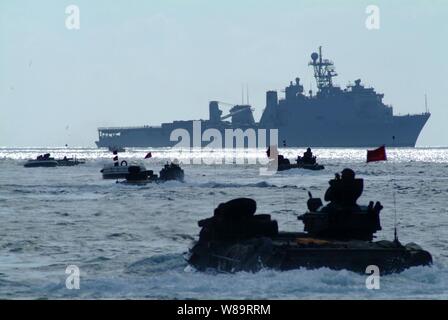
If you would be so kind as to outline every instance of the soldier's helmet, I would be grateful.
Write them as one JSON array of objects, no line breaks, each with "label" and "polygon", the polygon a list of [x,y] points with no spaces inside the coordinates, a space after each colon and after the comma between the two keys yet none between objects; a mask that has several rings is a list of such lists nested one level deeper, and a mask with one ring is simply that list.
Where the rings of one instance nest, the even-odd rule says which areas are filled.
[{"label": "soldier's helmet", "polygon": [[345,180],[354,180],[355,178],[355,172],[351,169],[347,168],[343,170],[342,169],[341,175],[342,173],[342,179]]}]

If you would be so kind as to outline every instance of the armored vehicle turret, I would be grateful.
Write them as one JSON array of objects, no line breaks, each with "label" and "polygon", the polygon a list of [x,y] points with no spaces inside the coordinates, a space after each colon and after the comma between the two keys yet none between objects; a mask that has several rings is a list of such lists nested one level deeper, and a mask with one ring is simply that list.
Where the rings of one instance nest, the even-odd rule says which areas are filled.
[{"label": "armored vehicle turret", "polygon": [[337,173],[335,178],[329,181],[330,186],[325,195],[325,200],[331,202],[324,207],[320,198],[312,198],[311,194],[307,204],[309,212],[297,217],[305,224],[304,231],[313,236],[320,237],[329,237],[334,239],[347,240],[353,239],[369,241],[373,239],[374,233],[381,229],[379,214],[383,207],[379,201],[375,205],[371,201],[368,206],[359,206],[356,201],[361,195],[363,191],[363,179],[356,179],[353,170],[349,169],[344,169],[341,176]]}]

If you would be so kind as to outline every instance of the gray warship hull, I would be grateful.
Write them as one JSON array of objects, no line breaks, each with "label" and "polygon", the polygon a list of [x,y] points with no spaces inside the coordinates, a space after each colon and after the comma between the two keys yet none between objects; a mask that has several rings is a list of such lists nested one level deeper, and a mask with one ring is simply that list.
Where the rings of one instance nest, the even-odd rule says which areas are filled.
[{"label": "gray warship hull", "polygon": [[[278,141],[281,146],[283,142],[289,147],[374,147],[382,145],[397,147],[415,147],[419,135],[430,115],[428,114],[400,116],[394,116],[392,121],[386,123],[368,122],[347,123],[324,120],[311,123],[292,113],[290,118],[282,125],[278,127],[257,125],[250,127],[256,130],[263,128],[268,129],[278,129]],[[114,128],[99,128],[100,136],[96,143],[97,147],[108,147],[112,145],[123,147],[175,147],[178,141],[170,141],[170,135],[175,126],[169,126],[172,128],[154,127]],[[212,127],[222,132],[223,137],[226,129],[234,130],[240,128],[245,131],[249,127],[234,127],[226,125],[216,125]],[[189,125],[180,127],[188,131],[193,137],[192,121],[188,121]],[[203,131],[210,126],[206,121],[202,121]],[[270,140],[262,145],[270,144]],[[207,146],[206,141],[201,146]],[[257,141],[257,146],[262,144]]]},{"label": "gray warship hull", "polygon": [[382,145],[401,147],[415,147],[419,135],[430,115],[421,115],[397,116],[389,123],[366,122],[342,123],[344,122],[324,121],[317,121],[312,123],[291,117],[288,121],[279,131],[279,138],[280,142],[285,141],[288,146],[297,147],[305,147],[309,146],[320,147],[374,147]]}]

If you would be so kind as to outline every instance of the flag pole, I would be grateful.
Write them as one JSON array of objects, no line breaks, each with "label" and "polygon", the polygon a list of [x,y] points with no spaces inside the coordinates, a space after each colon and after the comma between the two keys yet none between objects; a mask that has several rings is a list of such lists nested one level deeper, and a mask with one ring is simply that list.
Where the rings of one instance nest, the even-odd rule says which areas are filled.
[{"label": "flag pole", "polygon": [[[395,177],[395,166],[396,165],[392,164],[393,183],[392,188],[393,186],[393,195],[394,215],[394,243],[399,243],[397,229],[397,216],[396,199],[396,195],[395,184],[396,186]],[[393,146],[395,149],[395,136],[392,136]]]}]

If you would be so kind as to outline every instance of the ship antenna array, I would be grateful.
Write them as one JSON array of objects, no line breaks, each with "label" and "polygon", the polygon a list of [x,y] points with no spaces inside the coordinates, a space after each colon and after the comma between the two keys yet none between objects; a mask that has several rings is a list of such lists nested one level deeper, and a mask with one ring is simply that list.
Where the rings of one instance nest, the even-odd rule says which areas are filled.
[{"label": "ship antenna array", "polygon": [[428,106],[427,95],[425,92],[425,112],[428,113],[429,111]]},{"label": "ship antenna array", "polygon": [[322,59],[322,48],[320,45],[319,49],[319,53],[314,52],[311,56],[312,61],[308,65],[313,66],[314,70],[314,76],[316,80],[318,89],[320,90],[324,88],[332,87],[333,85],[332,78],[337,76],[337,73],[335,72],[334,63],[327,59]]}]

